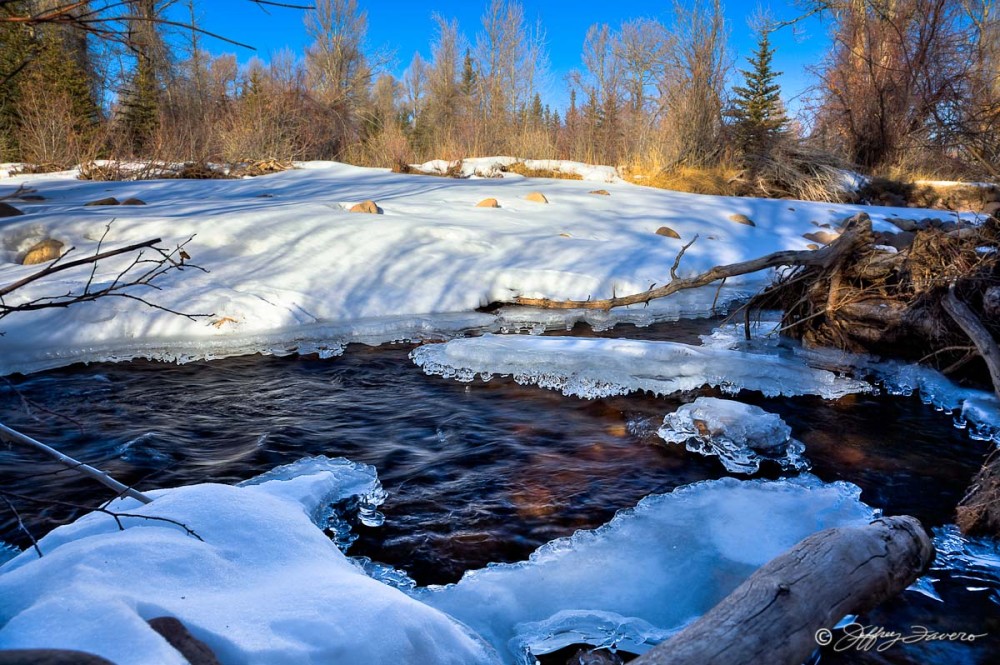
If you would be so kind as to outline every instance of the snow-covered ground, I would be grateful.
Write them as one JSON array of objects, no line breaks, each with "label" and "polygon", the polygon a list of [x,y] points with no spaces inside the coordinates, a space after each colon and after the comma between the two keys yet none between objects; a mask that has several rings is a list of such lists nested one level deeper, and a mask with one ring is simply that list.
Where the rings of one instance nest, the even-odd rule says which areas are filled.
[{"label": "snow-covered ground", "polygon": [[[71,172],[4,179],[0,193],[24,183],[36,188],[45,201],[17,203],[27,215],[0,219],[0,283],[11,283],[38,269],[17,264],[28,248],[45,237],[60,240],[78,257],[93,253],[108,223],[113,221],[104,250],[159,237],[170,247],[194,236],[186,251],[209,273],[188,270],[167,275],[160,290],[139,293],[172,310],[212,315],[193,321],[116,297],[61,310],[14,315],[0,322],[0,374],[38,370],[83,361],[145,357],[182,360],[261,352],[283,353],[302,350],[338,353],[344,343],[447,336],[467,329],[497,326],[497,318],[473,312],[477,307],[519,295],[585,299],[640,291],[669,280],[669,268],[681,245],[699,235],[680,266],[681,276],[781,249],[805,249],[810,242],[801,235],[866,209],[879,229],[896,230],[885,218],[935,216],[929,211],[696,195],[647,188],[616,182],[601,185],[611,196],[592,194],[594,182],[530,179],[519,177],[455,179],[393,173],[332,163],[305,163],[300,169],[252,179],[203,181],[82,182]],[[87,266],[37,282],[7,297],[8,304],[80,290],[90,275]],[[706,314],[716,294],[712,288],[652,305],[643,315]],[[761,286],[770,276],[763,273],[730,280],[719,302]],[[128,259],[102,261],[94,280],[98,286],[113,279]],[[146,206],[83,206],[106,196],[141,198]],[[372,215],[347,212],[354,203],[374,199],[385,214]],[[545,194],[548,204],[524,200],[532,190]],[[497,198],[500,208],[476,208],[484,198]],[[748,216],[756,227],[730,221],[733,213]],[[656,234],[663,225],[679,233],[679,240]]]}]

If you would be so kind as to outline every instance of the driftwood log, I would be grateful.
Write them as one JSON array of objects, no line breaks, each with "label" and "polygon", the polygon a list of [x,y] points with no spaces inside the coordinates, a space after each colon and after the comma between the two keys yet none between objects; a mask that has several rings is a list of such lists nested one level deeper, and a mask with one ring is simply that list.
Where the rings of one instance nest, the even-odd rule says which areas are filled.
[{"label": "driftwood log", "polygon": [[680,633],[632,662],[636,665],[753,665],[761,663],[772,665],[801,665],[817,647],[817,631],[830,629],[844,616],[866,611],[901,592],[921,575],[934,558],[934,547],[919,522],[913,517],[901,516],[877,520],[868,526],[833,528],[814,534],[765,565],[715,607]]}]

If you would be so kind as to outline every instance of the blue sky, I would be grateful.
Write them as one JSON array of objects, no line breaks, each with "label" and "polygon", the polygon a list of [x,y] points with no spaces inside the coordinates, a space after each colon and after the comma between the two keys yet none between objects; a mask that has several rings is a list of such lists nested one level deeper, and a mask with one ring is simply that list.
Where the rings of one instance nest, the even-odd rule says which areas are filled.
[{"label": "blue sky", "polygon": [[[542,97],[556,108],[566,105],[568,97],[565,76],[580,65],[580,55],[585,34],[589,26],[596,23],[607,23],[614,29],[624,20],[641,17],[656,18],[668,24],[670,2],[590,0],[522,0],[527,21],[539,20],[545,30],[550,69],[550,82]],[[461,31],[472,41],[480,27],[480,19],[487,1],[399,0],[359,0],[359,4],[368,14],[368,46],[372,49],[385,48],[396,53],[390,72],[399,76],[417,52],[428,59],[435,32],[434,13],[458,20]],[[208,0],[197,3],[200,20],[206,29],[255,46],[258,56],[266,60],[270,54],[284,48],[300,54],[308,43],[301,10],[272,7],[266,11],[245,0]],[[793,109],[799,106],[794,97],[807,87],[811,80],[806,68],[819,61],[828,44],[825,28],[818,20],[807,20],[797,30],[783,29],[773,40],[777,49],[775,67],[785,73],[780,80],[786,101]],[[737,66],[745,66],[745,58],[754,47],[754,39],[746,20],[760,5],[731,0],[723,3],[729,23],[731,48],[737,57]],[[248,60],[254,52],[208,38],[203,45],[214,53],[235,53],[242,63]],[[766,5],[777,19],[787,19],[796,15],[796,9],[788,3],[776,2]]]}]

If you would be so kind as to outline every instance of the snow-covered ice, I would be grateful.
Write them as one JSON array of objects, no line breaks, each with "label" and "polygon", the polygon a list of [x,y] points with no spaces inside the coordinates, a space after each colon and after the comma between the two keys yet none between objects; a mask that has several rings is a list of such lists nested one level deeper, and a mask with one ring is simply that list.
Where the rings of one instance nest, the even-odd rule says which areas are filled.
[{"label": "snow-covered ice", "polygon": [[708,397],[699,397],[692,403],[683,405],[665,418],[658,434],[665,442],[676,444],[685,444],[688,450],[705,455],[718,456],[728,472],[751,474],[758,472],[762,460],[773,460],[786,470],[802,471],[810,467],[804,455],[805,445],[791,437],[791,429],[778,415],[769,413],[758,407],[735,401]]},{"label": "snow-covered ice", "polygon": [[809,474],[792,480],[772,481],[740,481],[732,478],[698,483],[644,499],[633,509],[622,511],[607,525],[546,544],[523,563],[496,565],[468,573],[456,584],[417,591],[416,597],[460,620],[493,644],[507,663],[531,664],[527,649],[537,654],[578,642],[607,646],[614,644],[631,652],[642,652],[712,607],[758,567],[814,531],[836,526],[866,524],[875,513],[860,501],[860,488],[844,483],[825,484]]},{"label": "snow-covered ice", "polygon": [[572,396],[595,398],[645,391],[660,395],[695,390],[707,385],[717,387],[728,393],[754,389],[767,396],[811,394],[831,398],[872,390],[868,383],[807,366],[801,362],[774,357],[660,341],[487,334],[476,338],[455,339],[444,343],[425,345],[411,351],[411,357],[425,372],[470,382],[478,376],[486,380],[495,375],[510,375],[521,384],[534,384]]},{"label": "snow-covered ice", "polygon": [[[59,240],[79,258],[93,253],[108,223],[114,220],[104,250],[159,237],[168,248],[194,236],[186,251],[210,273],[187,270],[166,275],[160,291],[138,291],[167,309],[213,315],[192,321],[121,298],[103,299],[70,308],[17,314],[0,321],[0,374],[92,361],[146,357],[180,361],[248,353],[317,352],[337,354],[345,343],[448,337],[471,326],[490,328],[491,315],[475,314],[477,307],[520,295],[580,299],[638,292],[670,280],[669,268],[682,244],[700,235],[685,255],[678,274],[686,277],[718,264],[744,260],[780,249],[805,249],[812,222],[835,224],[860,211],[868,211],[878,229],[897,230],[888,217],[927,217],[927,211],[808,202],[694,195],[614,182],[602,184],[611,196],[593,196],[594,182],[524,178],[456,179],[394,173],[327,162],[311,162],[291,171],[252,179],[86,182],[75,179],[75,172],[17,176],[4,180],[4,189],[27,183],[46,199],[16,204],[27,214],[2,220],[0,227],[0,283],[12,283],[38,269],[16,264],[25,250],[45,237]],[[6,297],[8,304],[81,289],[90,275],[88,265],[34,283]],[[709,289],[665,309],[686,314],[710,313],[715,291]],[[98,285],[112,280],[130,259],[120,257],[101,262],[94,280]],[[751,292],[769,281],[769,272],[728,280],[734,292]],[[83,206],[106,196],[142,198],[145,206]],[[352,204],[375,199],[384,215],[350,214]],[[524,200],[526,193],[537,190],[547,195],[548,205]],[[476,208],[476,203],[488,196],[500,200],[499,209]],[[727,218],[737,212],[753,219],[755,227],[734,223]],[[662,225],[678,231],[682,241],[655,234]]]},{"label": "snow-covered ice", "polygon": [[119,665],[178,665],[187,662],[146,624],[146,620],[165,615],[177,617],[225,663],[409,663],[487,664],[497,661],[492,649],[448,616],[363,574],[309,518],[324,514],[323,506],[378,490],[373,468],[343,460],[313,459],[265,479],[261,484],[241,487],[207,484],[150,492],[155,501],[142,507],[135,500],[115,501],[111,508],[136,515],[169,518],[183,522],[205,540],[201,542],[172,524],[125,516],[121,532],[111,517],[94,512],[41,538],[42,559],[29,549],[0,569],[0,649],[43,647],[79,649],[104,656]]}]

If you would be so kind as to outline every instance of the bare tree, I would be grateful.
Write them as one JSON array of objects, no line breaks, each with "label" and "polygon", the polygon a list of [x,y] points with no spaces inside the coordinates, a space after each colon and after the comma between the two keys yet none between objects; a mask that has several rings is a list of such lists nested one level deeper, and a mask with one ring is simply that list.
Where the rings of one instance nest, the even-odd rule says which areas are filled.
[{"label": "bare tree", "polygon": [[817,127],[831,143],[840,147],[846,158],[868,170],[899,164],[924,150],[934,150],[933,143],[943,136],[935,130],[957,105],[961,105],[962,83],[966,78],[968,61],[963,52],[964,35],[960,29],[959,3],[954,0],[837,0],[825,3],[834,18],[834,45],[821,73],[822,102],[818,112]]},{"label": "bare tree", "polygon": [[727,27],[720,0],[697,0],[689,7],[677,0],[673,7],[673,27],[677,38],[666,55],[666,66],[660,88],[663,117],[662,128],[664,159],[668,164],[707,165],[716,160],[721,150],[721,135],[723,100],[725,78],[730,66],[726,45]]}]

